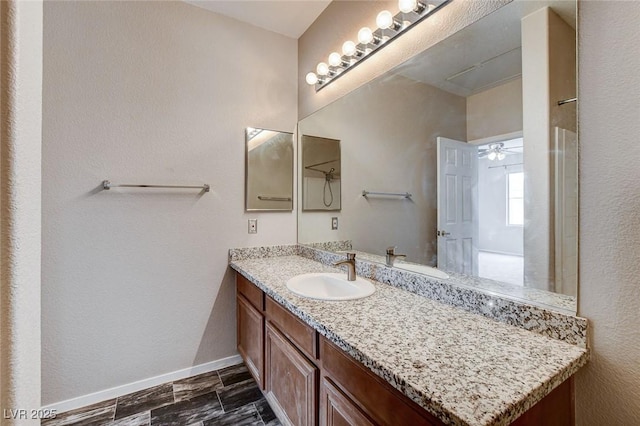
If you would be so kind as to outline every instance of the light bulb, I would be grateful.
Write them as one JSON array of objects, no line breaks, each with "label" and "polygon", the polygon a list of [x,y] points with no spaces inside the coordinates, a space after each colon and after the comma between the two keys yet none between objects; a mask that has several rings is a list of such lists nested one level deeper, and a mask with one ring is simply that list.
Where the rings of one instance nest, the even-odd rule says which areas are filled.
[{"label": "light bulb", "polygon": [[353,56],[356,52],[356,46],[354,42],[350,41],[346,41],[343,45],[342,47],[342,51],[344,55],[349,56]]},{"label": "light bulb", "polygon": [[309,85],[313,85],[317,83],[318,82],[318,78],[316,74],[312,72],[309,72],[306,76],[306,81]]},{"label": "light bulb", "polygon": [[320,62],[317,66],[316,71],[318,75],[325,76],[329,74],[329,66],[325,63],[324,62]]},{"label": "light bulb", "polygon": [[399,10],[404,13],[408,13],[414,11],[417,7],[417,0],[399,0],[398,2]]},{"label": "light bulb", "polygon": [[495,151],[493,151],[489,153],[487,157],[490,161],[494,161],[495,160],[497,155]]},{"label": "light bulb", "polygon": [[341,65],[342,61],[340,53],[334,52],[330,54],[328,58],[328,61],[331,66],[337,67]]},{"label": "light bulb", "polygon": [[363,44],[368,44],[372,42],[374,38],[373,33],[371,29],[367,27],[363,27],[358,33],[358,41]]},{"label": "light bulb", "polygon": [[393,24],[393,16],[390,11],[384,10],[377,15],[376,21],[376,25],[381,29],[385,29],[390,28]]},{"label": "light bulb", "polygon": [[506,155],[504,152],[498,152],[497,155],[497,159],[500,161],[505,159]]}]

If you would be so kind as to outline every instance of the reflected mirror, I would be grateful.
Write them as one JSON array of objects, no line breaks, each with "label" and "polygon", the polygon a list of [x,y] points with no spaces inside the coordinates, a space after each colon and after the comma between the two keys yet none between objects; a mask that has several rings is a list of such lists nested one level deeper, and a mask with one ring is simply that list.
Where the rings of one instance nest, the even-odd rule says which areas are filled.
[{"label": "reflected mirror", "polygon": [[340,250],[348,245],[366,259],[387,263],[386,249],[395,246],[395,253],[407,256],[394,258],[394,266],[420,264],[446,271],[453,281],[575,313],[577,288],[577,236],[576,3],[569,1],[515,1],[479,20],[394,69],[299,122],[299,133],[317,135],[341,141],[342,158],[340,230],[330,231],[328,215],[303,208],[299,211],[298,241],[302,244],[337,242]]},{"label": "reflected mirror", "polygon": [[291,211],[293,207],[293,134],[289,133],[256,128],[246,128],[245,207],[247,211]]},{"label": "reflected mirror", "polygon": [[307,211],[336,211],[341,209],[341,177],[340,140],[306,135],[302,134],[301,138],[302,166],[302,210]]}]

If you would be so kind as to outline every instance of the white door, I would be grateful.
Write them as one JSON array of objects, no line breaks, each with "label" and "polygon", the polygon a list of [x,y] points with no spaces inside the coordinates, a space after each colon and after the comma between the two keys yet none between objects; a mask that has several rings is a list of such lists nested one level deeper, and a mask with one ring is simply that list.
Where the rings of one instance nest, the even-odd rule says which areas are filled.
[{"label": "white door", "polygon": [[477,247],[478,233],[478,194],[477,185],[478,155],[477,146],[443,137],[437,137],[437,163],[438,219],[437,236],[438,242],[437,249],[438,269],[472,275],[478,275],[478,251]]}]

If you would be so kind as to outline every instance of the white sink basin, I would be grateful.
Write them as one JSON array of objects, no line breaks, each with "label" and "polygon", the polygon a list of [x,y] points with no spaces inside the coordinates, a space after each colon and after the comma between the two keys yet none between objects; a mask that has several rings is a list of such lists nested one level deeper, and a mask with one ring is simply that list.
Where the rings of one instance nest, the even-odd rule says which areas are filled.
[{"label": "white sink basin", "polygon": [[395,263],[394,266],[395,267],[409,271],[431,276],[435,278],[445,279],[449,278],[449,275],[442,271],[438,269],[431,267],[423,265],[406,263]]},{"label": "white sink basin", "polygon": [[356,276],[356,281],[348,281],[345,273],[309,273],[296,276],[288,280],[286,284],[287,288],[294,293],[300,296],[314,299],[327,300],[352,300],[366,297],[374,293],[375,289],[374,285],[367,280]]}]

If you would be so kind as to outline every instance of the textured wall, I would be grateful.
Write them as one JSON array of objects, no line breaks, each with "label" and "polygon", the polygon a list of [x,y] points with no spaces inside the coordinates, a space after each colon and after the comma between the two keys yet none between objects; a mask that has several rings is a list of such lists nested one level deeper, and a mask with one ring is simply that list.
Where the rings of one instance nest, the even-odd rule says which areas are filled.
[{"label": "textured wall", "polygon": [[[39,424],[39,419],[31,419],[31,410],[40,408],[40,365],[41,361],[40,320],[40,286],[41,260],[40,251],[41,229],[41,180],[42,62],[42,30],[43,6],[41,1],[22,2],[14,1],[2,1],[0,6],[2,55],[1,60],[1,148],[0,201],[1,205],[0,246],[1,254],[0,275],[0,424],[5,425]],[[27,410],[24,417],[14,418],[10,410]]]},{"label": "textured wall", "polygon": [[617,425],[637,425],[640,418],[640,251],[640,169],[638,165],[640,150],[638,139],[640,132],[640,49],[637,42],[640,38],[640,2],[580,1],[579,6],[579,78],[580,196],[580,271],[579,314],[591,320],[593,357],[590,363],[576,375],[577,423],[582,426]]},{"label": "textured wall", "polygon": [[[43,403],[52,403],[171,372],[235,354],[235,311],[233,274],[227,270],[227,252],[230,247],[295,243],[295,212],[244,214],[244,129],[248,126],[294,131],[296,119],[296,41],[181,2],[100,2],[45,2],[44,13],[43,188],[43,310]],[[211,184],[211,192],[200,196],[195,190],[99,190],[102,179],[123,183]],[[248,217],[259,217],[258,235],[247,235]]]}]

